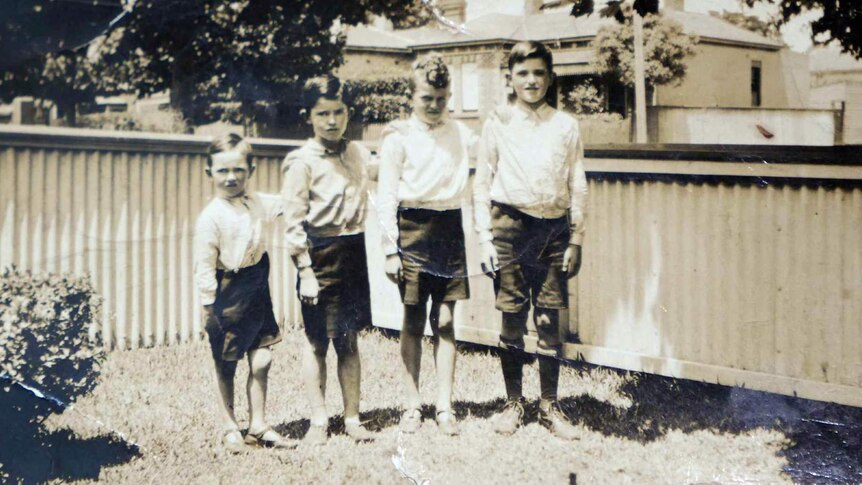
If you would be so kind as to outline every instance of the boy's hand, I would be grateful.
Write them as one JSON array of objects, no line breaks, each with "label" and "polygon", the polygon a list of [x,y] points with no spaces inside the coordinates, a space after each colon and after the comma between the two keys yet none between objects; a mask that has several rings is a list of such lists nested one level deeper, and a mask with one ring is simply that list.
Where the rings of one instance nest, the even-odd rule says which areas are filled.
[{"label": "boy's hand", "polygon": [[299,274],[300,278],[299,291],[299,296],[301,303],[307,304],[312,306],[318,304],[319,289],[319,285],[316,277],[311,267],[306,267],[301,269]]},{"label": "boy's hand", "polygon": [[385,272],[388,278],[394,283],[398,284],[403,280],[402,265],[399,255],[397,254],[387,255],[384,267]]},{"label": "boy's hand", "polygon": [[205,329],[209,332],[217,331],[221,331],[222,329],[218,316],[213,304],[203,305],[203,313],[204,325]]},{"label": "boy's hand", "polygon": [[498,255],[492,241],[486,241],[481,244],[480,257],[481,270],[489,277],[494,278],[496,277],[496,272],[499,268]]},{"label": "boy's hand", "polygon": [[572,278],[578,274],[581,266],[581,245],[569,244],[564,253],[562,265],[566,272],[567,278]]}]

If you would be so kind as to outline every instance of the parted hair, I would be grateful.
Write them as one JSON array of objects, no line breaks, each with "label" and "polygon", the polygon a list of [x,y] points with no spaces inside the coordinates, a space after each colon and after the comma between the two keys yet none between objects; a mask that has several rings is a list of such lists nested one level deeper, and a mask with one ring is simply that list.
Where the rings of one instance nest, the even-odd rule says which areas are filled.
[{"label": "parted hair", "polygon": [[249,168],[253,167],[252,152],[252,147],[243,137],[235,133],[229,133],[229,134],[218,137],[212,141],[207,150],[207,166],[211,169],[213,162],[212,156],[216,154],[231,151],[236,151],[245,156]]},{"label": "parted hair", "polygon": [[303,86],[301,96],[301,105],[303,109],[307,111],[312,109],[317,103],[320,98],[332,100],[342,100],[343,92],[343,84],[338,77],[331,75],[323,75],[308,79]]},{"label": "parted hair", "polygon": [[417,81],[422,80],[426,82],[431,86],[435,88],[444,88],[449,86],[451,82],[449,70],[441,56],[436,53],[431,53],[415,61],[412,67],[414,73],[409,78],[408,84],[411,92],[415,90]]},{"label": "parted hair", "polygon": [[528,59],[535,58],[541,59],[550,73],[553,69],[553,59],[551,51],[542,43],[533,41],[523,41],[514,45],[510,51],[508,59],[508,68],[511,71],[515,64],[522,62]]}]

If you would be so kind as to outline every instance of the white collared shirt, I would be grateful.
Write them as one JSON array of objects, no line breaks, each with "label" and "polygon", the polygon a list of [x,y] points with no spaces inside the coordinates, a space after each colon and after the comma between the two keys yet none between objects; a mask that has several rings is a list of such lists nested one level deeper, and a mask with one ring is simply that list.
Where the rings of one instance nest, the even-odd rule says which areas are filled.
[{"label": "white collared shirt", "polygon": [[504,109],[509,119],[504,122],[501,116],[491,116],[485,123],[480,144],[473,190],[475,227],[481,241],[492,241],[490,206],[492,201],[507,204],[533,217],[548,219],[563,217],[568,213],[572,233],[570,243],[582,244],[587,200],[587,182],[584,169],[583,143],[580,138],[577,121],[571,116],[546,104],[535,111],[516,105]]},{"label": "white collared shirt", "polygon": [[214,197],[197,217],[193,246],[195,279],[200,295],[202,304],[206,305],[214,303],[218,284],[215,276],[217,270],[233,271],[252,266],[260,261],[268,246],[267,233],[270,227],[284,211],[280,197],[271,194],[251,193],[232,198]]},{"label": "white collared shirt", "polygon": [[383,234],[384,255],[397,254],[398,229],[397,224],[397,211],[399,207],[441,210],[461,209],[469,176],[471,151],[478,141],[478,137],[460,121],[446,119],[437,125],[431,126],[421,121],[414,115],[410,119],[393,122],[386,128],[380,152],[380,172],[378,188],[377,207]]},{"label": "white collared shirt", "polygon": [[284,174],[282,194],[285,206],[285,220],[288,250],[299,268],[311,265],[308,249],[308,236],[331,237],[364,233],[368,199],[369,180],[374,178],[376,170],[369,150],[357,142],[348,142],[343,151],[330,151],[312,137],[300,148],[289,153],[286,157],[282,167]]}]

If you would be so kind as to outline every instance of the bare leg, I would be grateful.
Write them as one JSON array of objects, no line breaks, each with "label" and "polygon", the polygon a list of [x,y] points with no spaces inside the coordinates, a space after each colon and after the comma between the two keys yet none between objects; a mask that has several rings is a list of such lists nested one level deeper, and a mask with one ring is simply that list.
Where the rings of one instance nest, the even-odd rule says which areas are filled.
[{"label": "bare leg", "polygon": [[359,410],[361,379],[361,363],[358,348],[356,332],[352,331],[341,337],[333,339],[333,345],[336,351],[338,359],[337,370],[343,398],[345,422],[349,420],[355,420],[358,424],[359,416]]},{"label": "bare leg", "polygon": [[457,353],[456,346],[453,319],[455,302],[432,303],[430,322],[434,335],[434,354],[438,386],[438,395],[436,407],[437,414],[443,411],[451,411],[451,403]]},{"label": "bare leg", "polygon": [[247,391],[249,406],[249,433],[257,433],[267,428],[265,417],[265,408],[268,379],[268,373],[271,366],[271,351],[267,348],[262,348],[249,351],[248,355],[249,369],[249,375],[247,383]]},{"label": "bare leg", "polygon": [[234,379],[238,362],[232,361],[215,362],[217,386],[220,398],[219,405],[219,411],[222,430],[238,429],[234,411]]},{"label": "bare leg", "polygon": [[303,358],[302,372],[306,387],[307,398],[311,408],[311,425],[326,426],[328,422],[328,415],[325,404],[325,392],[327,375],[326,364],[326,356],[329,344],[329,339],[315,340],[309,338],[305,346]]},{"label": "bare leg", "polygon": [[421,346],[426,316],[426,307],[424,303],[420,305],[405,305],[404,320],[400,340],[401,356],[405,367],[404,380],[405,404],[407,409],[419,409],[421,405],[421,397],[419,391],[419,381],[421,365]]}]

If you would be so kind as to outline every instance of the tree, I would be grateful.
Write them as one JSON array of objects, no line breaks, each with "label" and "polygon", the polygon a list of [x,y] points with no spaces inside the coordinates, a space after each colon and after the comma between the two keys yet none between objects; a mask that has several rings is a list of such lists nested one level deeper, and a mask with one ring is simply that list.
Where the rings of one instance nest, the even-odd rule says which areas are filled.
[{"label": "tree", "polygon": [[287,107],[289,112],[295,111],[296,85],[306,78],[331,71],[341,63],[345,39],[339,26],[360,24],[373,15],[386,15],[410,7],[414,0],[361,0],[346,2],[317,0],[138,0],[133,5],[123,24],[112,32],[103,45],[105,67],[118,84],[117,89],[132,89],[143,95],[170,89],[173,103],[193,125],[217,119],[241,120],[247,124],[263,113]]},{"label": "tree", "polygon": [[[685,58],[695,53],[694,47],[698,40],[696,36],[689,35],[683,32],[681,25],[671,20],[651,13],[644,18],[644,70],[646,85],[653,86],[678,83],[684,78],[686,70]],[[597,73],[613,77],[626,86],[633,87],[635,78],[634,59],[634,36],[631,15],[626,13],[625,23],[608,25],[601,28],[592,42],[592,46],[597,50],[592,66]]]},{"label": "tree", "polygon": [[826,44],[833,41],[839,41],[843,51],[851,54],[857,58],[862,58],[862,32],[859,28],[862,23],[862,3],[855,0],[848,1],[834,0],[743,0],[749,8],[758,3],[765,3],[777,5],[780,18],[779,24],[784,24],[792,18],[806,11],[822,11],[822,16],[811,23],[812,33],[812,39],[815,44]]},{"label": "tree", "polygon": [[749,15],[739,12],[722,11],[721,13],[711,12],[711,15],[716,16],[728,22],[771,39],[780,39],[781,36],[777,25],[774,23],[767,22],[753,15]]},{"label": "tree", "polygon": [[7,0],[0,9],[3,20],[0,24],[0,81],[0,99],[7,102],[18,96],[32,96],[41,101],[50,101],[56,104],[68,124],[75,125],[78,104],[94,101],[99,81],[95,75],[93,65],[86,55],[87,43],[106,29],[110,21],[122,9],[118,0],[104,0],[88,2],[76,2],[68,0]]},{"label": "tree", "polygon": [[430,6],[421,0],[414,0],[403,8],[399,10],[389,13],[388,18],[392,21],[394,29],[404,29],[421,27],[427,25],[436,18]]}]

